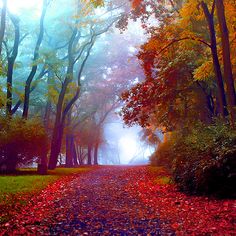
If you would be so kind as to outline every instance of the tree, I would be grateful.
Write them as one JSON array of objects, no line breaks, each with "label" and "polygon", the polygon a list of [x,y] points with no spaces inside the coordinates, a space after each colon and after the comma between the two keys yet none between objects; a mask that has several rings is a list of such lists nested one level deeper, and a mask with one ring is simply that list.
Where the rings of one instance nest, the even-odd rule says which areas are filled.
[{"label": "tree", "polygon": [[13,73],[16,57],[17,59],[19,45],[20,43],[20,32],[19,19],[13,15],[11,13],[10,15],[10,19],[14,26],[14,35],[15,33],[13,48],[10,50],[9,51],[6,41],[5,44],[7,56],[7,63],[8,61],[7,68],[7,97],[6,110],[6,114],[7,116],[11,116],[12,114],[12,92],[13,86],[12,88],[13,78]]},{"label": "tree", "polygon": [[[106,23],[102,22],[101,26],[97,25],[95,28],[93,21],[89,27],[89,33],[86,38],[86,40],[82,46],[80,46],[79,50],[75,51],[75,48],[81,36],[77,26],[78,20],[74,26],[68,45],[68,51],[67,55],[68,61],[67,70],[65,78],[60,90],[56,107],[56,116],[55,121],[52,138],[51,150],[49,162],[49,168],[54,169],[57,163],[57,159],[61,148],[63,134],[65,123],[66,117],[68,113],[72,107],[79,97],[80,93],[81,81],[81,77],[86,63],[89,57],[94,44],[98,36],[108,31],[117,19],[117,17],[113,17],[104,22]],[[73,80],[74,66],[78,61],[80,62],[79,67],[77,78],[77,82],[75,94],[71,98],[67,100],[65,99],[66,93],[69,87]]]},{"label": "tree", "polygon": [[42,13],[40,19],[40,28],[39,33],[35,47],[34,52],[33,60],[33,64],[29,75],[26,81],[25,86],[24,102],[22,118],[27,118],[28,116],[29,104],[30,92],[31,88],[31,84],[37,71],[37,61],[39,58],[39,51],[41,44],[43,40],[44,34],[44,21],[46,14],[47,8],[50,1],[46,0],[44,0],[43,3]]},{"label": "tree", "polygon": [[217,13],[219,24],[221,34],[222,50],[223,55],[224,73],[224,78],[226,82],[229,107],[230,116],[231,120],[231,124],[234,128],[236,109],[236,97],[234,83],[232,69],[230,46],[229,39],[229,35],[225,14],[225,9],[224,5],[223,0],[216,0],[216,5]]},{"label": "tree", "polygon": [[[142,106],[149,107],[153,107],[153,113],[157,113],[160,109],[159,116],[168,113],[161,111],[161,107],[156,107],[155,103],[159,104],[159,100],[163,93],[161,90],[154,90],[158,86],[156,80],[162,78],[160,84],[169,77],[161,71],[167,71],[168,65],[158,66],[164,62],[167,55],[168,62],[171,57],[172,63],[179,59],[178,55],[184,54],[184,51],[189,50],[190,46],[194,50],[201,50],[203,56],[197,55],[195,62],[201,61],[200,66],[189,61],[193,66],[188,67],[193,75],[193,79],[197,80],[197,85],[207,98],[204,102],[212,113],[215,109],[214,115],[218,113],[215,108],[219,105],[219,112],[223,118],[227,113],[227,103],[224,88],[224,84],[219,57],[219,50],[217,47],[217,41],[215,27],[215,9],[217,1],[210,2],[212,5],[210,12],[206,1],[197,2],[189,0],[185,2],[181,1],[169,1],[169,4],[162,6],[162,12],[159,8],[161,1],[159,1],[154,4],[150,1],[133,1],[133,10],[128,17],[135,18],[140,18],[144,24],[144,27],[151,36],[148,43],[143,46],[139,58],[142,62],[143,68],[145,72],[147,83],[135,86],[133,90],[128,91],[123,94],[123,99],[127,102],[127,106],[123,110],[123,114],[126,114],[125,118],[126,122],[137,122],[144,126],[149,116],[142,111]],[[208,56],[209,48],[211,53],[214,71],[217,84],[217,92],[218,90],[217,100],[214,99],[214,91],[212,92],[212,87],[207,80],[212,76],[208,73],[210,64],[209,61],[204,61]],[[160,23],[157,27],[149,26],[145,23],[153,12]],[[182,47],[182,50],[173,57],[173,48],[177,49]],[[177,106],[172,103],[168,105],[172,108],[168,112],[173,112],[173,108]],[[158,92],[158,100],[152,95],[153,91]],[[210,39],[210,43],[207,42],[207,30],[209,33]],[[166,93],[171,87],[162,87]],[[148,97],[144,99],[141,95],[142,91]],[[231,91],[235,90],[231,81]],[[193,101],[191,93],[189,99]],[[200,23],[201,27],[198,27],[197,23]],[[186,99],[182,102],[186,105]],[[147,94],[146,90],[150,91],[153,90]],[[220,21],[224,21],[222,16]],[[193,87],[188,88],[193,91]],[[139,115],[143,112],[143,117]],[[226,90],[228,95],[229,89]],[[230,52],[228,48],[228,56]],[[205,76],[204,81],[201,80]],[[171,92],[167,94],[173,95]],[[167,116],[165,120],[170,118]],[[204,21],[207,23],[206,27]],[[208,47],[203,48],[204,45]],[[231,101],[233,96],[231,94]],[[147,5],[149,8],[147,11]]]},{"label": "tree", "polygon": [[214,68],[218,86],[218,96],[220,111],[220,113],[224,118],[227,113],[227,111],[225,110],[227,106],[225,94],[223,81],[220,64],[218,56],[217,45],[216,40],[216,36],[214,22],[214,15],[215,3],[214,1],[212,7],[211,12],[210,12],[207,5],[204,1],[201,1],[201,5],[203,9],[203,11],[208,23],[208,25],[210,36],[211,46],[211,50],[213,61]]}]

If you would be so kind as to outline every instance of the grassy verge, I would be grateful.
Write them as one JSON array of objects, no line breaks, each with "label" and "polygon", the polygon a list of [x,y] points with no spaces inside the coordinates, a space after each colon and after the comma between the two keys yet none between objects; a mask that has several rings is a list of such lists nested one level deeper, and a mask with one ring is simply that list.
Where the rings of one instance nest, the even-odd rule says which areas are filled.
[{"label": "grassy verge", "polygon": [[[12,212],[20,210],[22,206],[26,205],[29,199],[38,193],[49,185],[62,178],[67,176],[81,173],[86,172],[93,168],[87,167],[82,167],[80,168],[56,168],[58,169],[48,171],[48,175],[38,175],[36,169],[19,169],[15,175],[10,175],[0,176],[0,225],[5,223],[10,220],[12,216]],[[11,210],[15,209],[14,211]]]},{"label": "grassy verge", "polygon": [[164,167],[160,167],[150,166],[148,168],[150,173],[156,176],[156,177],[154,181],[155,184],[164,185],[174,184],[173,183],[173,181],[170,174],[166,171]]},{"label": "grassy verge", "polygon": [[15,196],[20,195],[30,194],[35,194],[60,178],[64,176],[85,172],[90,170],[92,168],[56,168],[58,169],[48,171],[48,175],[41,176],[37,174],[36,169],[19,169],[16,175],[12,175],[0,176],[0,204],[11,204],[11,199],[15,199]]}]

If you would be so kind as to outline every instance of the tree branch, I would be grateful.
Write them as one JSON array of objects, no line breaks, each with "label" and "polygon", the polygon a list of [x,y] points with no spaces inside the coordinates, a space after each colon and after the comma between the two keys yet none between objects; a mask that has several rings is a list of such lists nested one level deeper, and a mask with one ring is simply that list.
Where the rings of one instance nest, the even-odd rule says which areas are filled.
[{"label": "tree branch", "polygon": [[186,40],[191,40],[199,42],[211,48],[211,45],[203,40],[201,39],[190,37],[186,37],[184,38],[176,39],[171,42],[160,50],[156,55],[159,56],[161,53],[167,49],[172,45],[178,42]]},{"label": "tree branch", "polygon": [[211,13],[210,13],[212,17],[214,15],[215,7],[216,3],[215,0],[214,0],[212,6]]},{"label": "tree branch", "polygon": [[[12,110],[12,115],[15,114],[15,113],[18,109],[22,103],[23,101],[19,99]],[[44,69],[46,68],[44,66],[40,73],[37,77],[36,80],[38,80],[43,77],[47,72],[48,74],[48,70]],[[31,94],[37,86],[38,85],[35,85],[31,87],[30,92]]]},{"label": "tree branch", "polygon": [[173,0],[169,0],[170,3],[174,10],[180,15],[180,13],[178,9],[176,8],[174,3]]}]

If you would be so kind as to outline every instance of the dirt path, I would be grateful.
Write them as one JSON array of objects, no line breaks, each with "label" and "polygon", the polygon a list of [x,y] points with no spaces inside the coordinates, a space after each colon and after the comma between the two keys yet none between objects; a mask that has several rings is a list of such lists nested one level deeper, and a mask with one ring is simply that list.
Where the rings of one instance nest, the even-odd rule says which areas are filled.
[{"label": "dirt path", "polygon": [[[142,234],[161,235],[161,231],[159,227],[159,221],[157,217],[153,216],[152,209],[146,207],[136,199],[132,198],[125,190],[125,186],[134,180],[135,176],[141,178],[141,175],[145,175],[144,169],[137,168],[117,167],[119,168],[109,167],[111,168],[100,169],[86,175],[80,179],[76,179],[71,183],[76,190],[73,196],[68,199],[63,199],[58,205],[68,205],[67,219],[57,224],[50,228],[50,233],[55,234],[63,232],[67,234],[76,233],[81,233],[91,235],[135,235]],[[133,174],[129,175],[131,171]]]},{"label": "dirt path", "polygon": [[[137,180],[146,178],[146,167],[102,167],[87,173],[83,174],[76,177],[69,181],[64,183],[59,186],[57,191],[45,190],[42,196],[38,196],[37,199],[32,199],[31,205],[27,206],[24,213],[18,215],[15,219],[6,226],[5,235],[15,234],[30,235],[175,235],[171,230],[161,230],[159,219],[151,207],[147,207],[137,198],[132,197],[126,189],[126,186],[134,184]],[[33,204],[37,202],[38,206]]]}]

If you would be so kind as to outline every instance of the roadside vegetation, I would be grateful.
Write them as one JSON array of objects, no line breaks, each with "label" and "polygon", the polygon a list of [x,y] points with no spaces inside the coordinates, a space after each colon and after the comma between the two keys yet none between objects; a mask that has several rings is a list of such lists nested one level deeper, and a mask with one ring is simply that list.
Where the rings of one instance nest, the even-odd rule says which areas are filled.
[{"label": "roadside vegetation", "polygon": [[[133,10],[127,17],[143,20],[143,27],[148,34],[148,39],[140,48],[137,56],[145,74],[145,80],[137,83],[130,89],[124,92],[121,97],[124,103],[121,113],[126,124],[130,126],[138,125],[147,130],[147,139],[155,145],[156,151],[151,157],[151,164],[159,166],[165,166],[171,173],[180,190],[194,194],[208,194],[223,197],[236,197],[235,185],[236,179],[236,107],[235,78],[236,73],[235,52],[235,20],[236,6],[235,1],[228,0],[202,1],[191,0],[165,1],[158,1],[154,4],[152,0],[138,0],[133,2]],[[148,23],[155,15],[158,24],[153,26]],[[160,139],[159,134],[161,130],[164,137]],[[151,138],[156,135],[156,139]]]},{"label": "roadside vegetation", "polygon": [[13,209],[20,212],[21,207],[27,204],[33,196],[37,196],[41,191],[53,184],[57,182],[60,182],[67,178],[72,179],[80,174],[90,171],[93,168],[87,167],[82,167],[78,168],[57,168],[54,170],[50,170],[47,175],[41,175],[37,174],[37,169],[17,169],[17,172],[13,175],[0,175],[0,224],[6,222],[11,218]]}]

